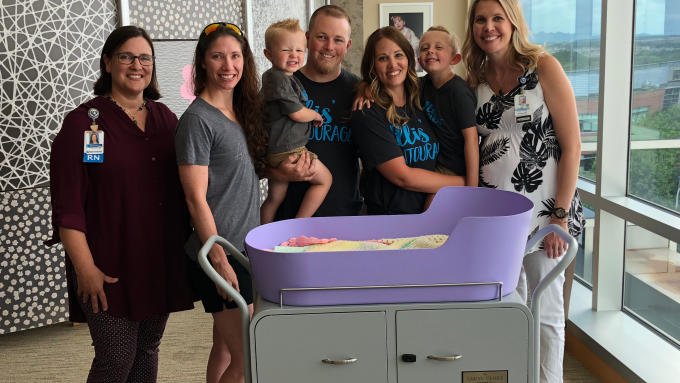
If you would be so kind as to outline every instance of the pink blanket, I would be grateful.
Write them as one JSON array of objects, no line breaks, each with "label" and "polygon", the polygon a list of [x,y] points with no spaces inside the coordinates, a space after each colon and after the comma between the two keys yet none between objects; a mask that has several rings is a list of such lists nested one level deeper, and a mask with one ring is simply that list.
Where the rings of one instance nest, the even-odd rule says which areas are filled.
[{"label": "pink blanket", "polygon": [[292,238],[288,241],[282,243],[279,247],[303,247],[320,244],[325,244],[337,241],[337,238],[325,239],[320,239],[313,237],[307,237],[303,235],[296,238]]}]

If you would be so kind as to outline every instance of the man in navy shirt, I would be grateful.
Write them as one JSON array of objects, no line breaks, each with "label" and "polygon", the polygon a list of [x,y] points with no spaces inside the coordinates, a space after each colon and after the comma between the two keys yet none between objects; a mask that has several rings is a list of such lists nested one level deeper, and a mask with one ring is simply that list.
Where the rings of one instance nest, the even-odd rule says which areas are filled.
[{"label": "man in navy shirt", "polygon": [[[341,67],[344,57],[351,45],[351,26],[349,17],[345,11],[336,6],[329,5],[317,9],[310,19],[308,32],[306,32],[308,52],[306,65],[293,75],[304,85],[308,98],[307,107],[321,114],[324,121],[322,126],[314,128],[306,145],[309,150],[317,155],[330,171],[333,177],[333,183],[324,201],[313,216],[337,216],[358,215],[362,206],[362,200],[359,193],[359,175],[358,146],[352,141],[350,124],[351,106],[353,100],[352,89],[359,80],[357,76]],[[290,157],[276,169],[269,169],[268,177],[290,181],[286,198],[277,211],[276,220],[295,218],[308,187],[308,181],[314,174],[314,164],[306,154],[294,165],[295,156]]]}]

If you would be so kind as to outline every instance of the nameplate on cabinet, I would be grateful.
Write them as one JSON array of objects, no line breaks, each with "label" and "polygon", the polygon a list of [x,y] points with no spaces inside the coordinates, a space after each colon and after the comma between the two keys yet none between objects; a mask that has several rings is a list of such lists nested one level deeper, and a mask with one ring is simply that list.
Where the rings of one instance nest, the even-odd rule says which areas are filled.
[{"label": "nameplate on cabinet", "polygon": [[488,371],[472,372],[468,371],[466,372],[462,372],[462,382],[467,383],[508,383],[508,370],[501,370],[499,371]]}]

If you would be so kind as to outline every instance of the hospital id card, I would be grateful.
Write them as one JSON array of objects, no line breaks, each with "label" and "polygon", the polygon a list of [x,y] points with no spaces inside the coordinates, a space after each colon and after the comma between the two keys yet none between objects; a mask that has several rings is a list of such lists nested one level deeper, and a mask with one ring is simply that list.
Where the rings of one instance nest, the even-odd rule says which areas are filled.
[{"label": "hospital id card", "polygon": [[104,132],[100,130],[95,131],[85,131],[84,138],[84,156],[83,158],[85,163],[102,163],[104,158]]},{"label": "hospital id card", "polygon": [[522,92],[514,96],[515,115],[516,123],[522,123],[531,122],[532,118],[532,114],[530,100],[530,95]]}]

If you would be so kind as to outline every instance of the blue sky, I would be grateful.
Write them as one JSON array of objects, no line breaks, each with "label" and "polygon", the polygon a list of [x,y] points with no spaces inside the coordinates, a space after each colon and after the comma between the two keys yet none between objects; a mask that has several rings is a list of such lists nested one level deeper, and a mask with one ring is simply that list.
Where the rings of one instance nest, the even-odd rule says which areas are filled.
[{"label": "blue sky", "polygon": [[658,35],[664,33],[665,0],[637,0],[636,17],[636,34],[642,34],[642,33]]},{"label": "blue sky", "polygon": [[[571,34],[575,33],[575,21],[577,16],[585,16],[581,10],[581,15],[576,15],[576,0],[521,0],[525,14],[530,6],[532,15],[530,28],[533,33],[543,32],[550,33],[560,32]],[[593,0],[593,10],[589,11],[593,25],[593,34],[599,35],[601,23],[601,0]]]},{"label": "blue sky", "polygon": [[[581,15],[576,14],[576,8],[577,0],[520,0],[527,14],[527,8],[531,5],[532,18],[530,27],[533,33],[544,32],[550,33],[561,32],[571,34],[575,33],[576,17],[581,16],[592,17],[593,34],[598,36],[601,26],[601,0],[593,0],[592,12],[580,11]],[[658,34],[664,34],[664,26],[665,0],[637,0],[636,25],[637,33]]]}]

